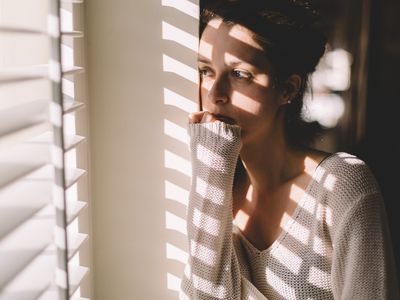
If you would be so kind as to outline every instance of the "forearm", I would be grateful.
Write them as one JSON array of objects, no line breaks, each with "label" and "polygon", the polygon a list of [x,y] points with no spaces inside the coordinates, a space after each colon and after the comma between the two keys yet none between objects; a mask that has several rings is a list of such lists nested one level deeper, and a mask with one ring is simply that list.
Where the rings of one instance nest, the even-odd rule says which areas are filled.
[{"label": "forearm", "polygon": [[220,122],[210,123],[189,124],[189,129],[192,164],[192,182],[189,200],[187,219],[189,250],[189,261],[184,280],[187,281],[183,285],[187,293],[195,293],[190,298],[209,299],[231,299],[235,288],[240,290],[240,273],[238,265],[232,262],[235,260],[232,239],[232,187],[235,168],[240,149],[240,128]]}]

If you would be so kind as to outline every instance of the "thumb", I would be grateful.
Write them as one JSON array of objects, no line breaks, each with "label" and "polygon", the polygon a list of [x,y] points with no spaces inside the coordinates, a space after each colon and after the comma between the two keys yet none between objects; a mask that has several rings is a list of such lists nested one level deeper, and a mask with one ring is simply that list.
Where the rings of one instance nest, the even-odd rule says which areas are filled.
[{"label": "thumb", "polygon": [[189,114],[188,117],[188,122],[193,124],[194,123],[201,123],[203,119],[207,112],[205,111],[201,111],[199,112],[194,112]]}]

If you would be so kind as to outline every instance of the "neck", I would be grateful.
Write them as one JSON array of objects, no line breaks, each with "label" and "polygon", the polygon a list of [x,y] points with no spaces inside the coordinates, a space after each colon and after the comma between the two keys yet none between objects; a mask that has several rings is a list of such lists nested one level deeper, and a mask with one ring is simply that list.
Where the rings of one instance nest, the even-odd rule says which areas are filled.
[{"label": "neck", "polygon": [[274,131],[265,139],[257,139],[244,144],[241,151],[240,155],[254,193],[261,194],[267,194],[272,192],[282,185],[300,174],[304,171],[304,150],[294,148],[289,146],[284,134],[283,129]]}]

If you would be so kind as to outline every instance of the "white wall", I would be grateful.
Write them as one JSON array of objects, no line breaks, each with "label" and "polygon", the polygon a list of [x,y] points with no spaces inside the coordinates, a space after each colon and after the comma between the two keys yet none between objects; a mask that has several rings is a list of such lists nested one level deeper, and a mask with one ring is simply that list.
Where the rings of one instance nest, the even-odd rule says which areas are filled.
[{"label": "white wall", "polygon": [[[195,66],[196,52],[162,37],[162,21],[167,22],[193,35],[192,46],[196,46],[198,22],[195,2],[184,0],[148,0],[144,1],[120,0],[86,0],[86,22],[90,115],[91,181],[93,227],[94,283],[94,300],[155,299],[177,299],[177,293],[173,291],[173,278],[181,276],[185,256],[174,247],[186,251],[186,236],[180,232],[185,230],[183,222],[186,212],[186,194],[190,183],[187,147],[181,140],[180,131],[185,132],[188,111],[196,108],[197,83],[170,72],[163,71],[163,63],[169,62],[166,55],[192,67],[188,76],[196,77]],[[164,89],[170,90],[185,98],[176,96],[169,98]],[[164,6],[171,1],[177,8]],[[174,157],[179,157],[184,161],[173,162]],[[172,98],[172,105],[163,104]],[[180,66],[174,66],[173,71],[178,72]],[[167,259],[167,243],[169,251]],[[169,284],[167,278],[172,279]]]}]

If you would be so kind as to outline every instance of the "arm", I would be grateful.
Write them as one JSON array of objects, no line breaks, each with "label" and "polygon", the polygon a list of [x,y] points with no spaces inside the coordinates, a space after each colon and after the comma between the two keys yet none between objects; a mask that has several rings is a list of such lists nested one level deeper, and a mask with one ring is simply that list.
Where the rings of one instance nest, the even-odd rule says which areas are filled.
[{"label": "arm", "polygon": [[334,248],[332,266],[332,286],[335,299],[345,300],[349,299],[353,300],[362,299],[399,299],[397,282],[395,264],[383,201],[380,192],[371,194],[363,195],[348,210],[342,219],[333,237]]},{"label": "arm", "polygon": [[[234,173],[241,146],[240,133],[240,127],[219,122],[203,123],[189,124],[188,131],[191,138],[190,145],[192,164],[192,180],[187,217],[187,222],[189,249],[189,258],[181,284],[181,299],[227,299],[231,300],[242,299],[249,294],[248,290],[245,286],[251,285],[248,281],[242,280],[238,261],[234,251],[232,237],[232,190]],[[249,295],[249,299],[266,299]],[[254,291],[254,295],[259,294],[258,290]]]}]

